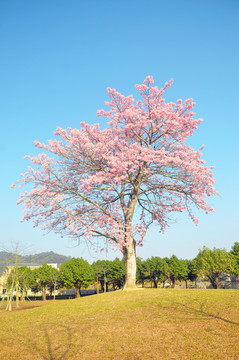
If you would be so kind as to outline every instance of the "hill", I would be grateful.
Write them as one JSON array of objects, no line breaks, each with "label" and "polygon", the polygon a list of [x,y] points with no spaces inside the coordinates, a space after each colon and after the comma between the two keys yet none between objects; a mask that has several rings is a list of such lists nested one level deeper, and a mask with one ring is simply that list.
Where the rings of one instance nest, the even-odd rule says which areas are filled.
[{"label": "hill", "polygon": [[[44,252],[32,255],[18,255],[18,263],[21,264],[37,264],[41,265],[45,263],[54,263],[61,264],[68,261],[72,257],[69,257],[55,253],[52,251],[48,252]],[[11,263],[14,263],[14,259],[15,257],[14,253],[6,252],[7,251],[3,251],[1,252],[0,253],[0,266],[3,267]]]},{"label": "hill", "polygon": [[238,290],[142,289],[135,291],[117,291],[110,293],[89,296],[73,300],[62,300],[54,302],[46,301],[47,306],[32,308],[10,313],[4,311],[0,312],[0,319],[3,325],[0,329],[1,348],[0,350],[1,358],[7,360],[19,358],[26,360],[55,359],[90,360],[94,359],[129,360],[160,360],[174,359],[187,360],[192,359],[199,360],[211,359],[220,360],[238,359],[238,331],[239,321]]}]

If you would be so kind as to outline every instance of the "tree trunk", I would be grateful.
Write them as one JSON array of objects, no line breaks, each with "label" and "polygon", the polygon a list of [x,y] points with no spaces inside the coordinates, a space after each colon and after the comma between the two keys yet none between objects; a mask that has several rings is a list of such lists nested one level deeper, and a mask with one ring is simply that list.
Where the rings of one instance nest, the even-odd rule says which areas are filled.
[{"label": "tree trunk", "polygon": [[25,300],[26,292],[25,293],[24,289],[22,289],[21,298],[21,300],[22,304]]},{"label": "tree trunk", "polygon": [[12,296],[10,291],[8,302],[8,310],[11,311],[12,311],[12,297],[10,296]]},{"label": "tree trunk", "polygon": [[80,291],[80,286],[81,285],[77,284],[75,286],[75,298],[79,298],[81,296]]},{"label": "tree trunk", "polygon": [[153,279],[154,287],[157,288],[157,283],[156,279]]},{"label": "tree trunk", "polygon": [[97,274],[97,294],[99,294],[99,280],[98,271]]},{"label": "tree trunk", "polygon": [[19,308],[19,285],[17,280],[16,283],[15,287],[16,299],[16,307]]},{"label": "tree trunk", "polygon": [[100,280],[101,290],[103,293],[104,291],[104,280]]},{"label": "tree trunk", "polygon": [[136,255],[135,246],[135,242],[133,239],[132,243],[128,244],[127,246],[123,248],[122,252],[124,257],[125,271],[125,282],[123,288],[123,290],[130,290],[137,289],[136,282]]},{"label": "tree trunk", "polygon": [[54,302],[55,300],[55,292],[56,284],[54,283],[53,296]]},{"label": "tree trunk", "polygon": [[42,287],[42,300],[45,301],[46,301],[46,288],[44,287]]},{"label": "tree trunk", "polygon": [[175,279],[171,280],[171,288],[175,288],[175,280],[173,280]]},{"label": "tree trunk", "polygon": [[214,276],[211,278],[209,278],[214,289],[219,289],[219,277],[218,276]]},{"label": "tree trunk", "polygon": [[8,305],[8,310],[11,311],[12,311],[12,301],[13,293],[14,285],[14,281],[12,281],[12,285],[9,293],[8,303],[7,307]]}]

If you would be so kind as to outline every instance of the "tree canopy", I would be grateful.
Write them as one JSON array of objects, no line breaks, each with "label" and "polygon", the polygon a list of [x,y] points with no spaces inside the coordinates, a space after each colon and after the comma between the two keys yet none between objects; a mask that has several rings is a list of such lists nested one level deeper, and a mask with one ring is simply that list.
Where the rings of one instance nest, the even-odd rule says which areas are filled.
[{"label": "tree canopy", "polygon": [[51,288],[58,277],[58,270],[49,265],[45,264],[42,265],[42,266],[38,268],[33,270],[33,272],[35,280],[35,286],[36,292],[40,287],[42,291],[42,296],[43,300],[46,300],[46,290]]},{"label": "tree canopy", "polygon": [[169,279],[169,266],[166,260],[159,257],[151,257],[151,258],[147,260],[150,273],[150,278],[153,282],[155,287],[159,286],[158,285],[158,282],[163,282],[164,285],[165,281]]},{"label": "tree canopy", "polygon": [[19,285],[23,293],[26,293],[28,289],[30,289],[34,282],[34,275],[32,270],[27,266],[20,266],[18,270],[19,281]]},{"label": "tree canopy", "polygon": [[229,254],[226,250],[222,249],[213,248],[213,250],[203,246],[203,249],[199,251],[197,258],[197,264],[198,268],[202,275],[207,276],[210,281],[212,285],[215,289],[219,288],[219,277],[224,273],[230,274],[236,272],[237,266],[236,260],[230,252]]},{"label": "tree canopy", "polygon": [[65,287],[70,288],[75,287],[75,293],[76,297],[80,297],[80,291],[81,287],[85,288],[94,281],[94,272],[93,270],[87,261],[81,258],[72,258],[65,263],[61,265],[60,269],[61,277]]},{"label": "tree canopy", "polygon": [[167,260],[169,267],[169,279],[171,280],[172,286],[173,287],[175,286],[175,282],[178,280],[186,280],[188,275],[188,268],[186,262],[183,260],[178,259],[175,255],[172,255],[168,261]]}]

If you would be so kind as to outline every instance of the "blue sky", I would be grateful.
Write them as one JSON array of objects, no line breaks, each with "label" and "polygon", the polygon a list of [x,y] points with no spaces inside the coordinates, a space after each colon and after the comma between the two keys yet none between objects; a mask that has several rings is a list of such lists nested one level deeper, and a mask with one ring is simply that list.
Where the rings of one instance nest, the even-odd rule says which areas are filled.
[{"label": "blue sky", "polygon": [[[93,251],[89,252],[85,245],[76,247],[65,238],[51,234],[43,235],[40,229],[33,229],[31,223],[20,223],[23,209],[15,204],[21,191],[10,189],[10,185],[19,178],[20,173],[25,172],[28,162],[22,158],[27,154],[35,155],[34,140],[45,141],[52,138],[56,126],[78,128],[81,121],[92,123],[99,122],[95,111],[104,107],[104,102],[107,98],[106,87],[113,87],[126,95],[135,94],[134,85],[142,82],[146,75],[152,75],[159,86],[174,77],[174,84],[165,96],[168,101],[192,97],[196,102],[196,114],[204,120],[190,141],[192,147],[199,148],[205,143],[204,158],[208,165],[214,165],[218,191],[221,195],[209,200],[217,212],[209,215],[200,214],[198,228],[185,216],[179,215],[176,222],[162,235],[153,227],[146,237],[144,247],[138,249],[138,256],[146,259],[151,256],[170,256],[174,254],[181,258],[194,258],[202,246],[225,248],[229,250],[235,241],[239,241],[238,234],[239,175],[238,164],[239,147],[238,143],[239,67],[239,22],[239,2],[235,0],[182,0],[92,1],[14,1],[0,0],[0,116],[1,124],[0,143],[1,185],[0,228],[0,247],[10,248],[12,243],[18,242],[23,248],[29,245],[29,252],[54,251],[66,255],[83,257],[91,262],[98,258],[113,258],[122,254],[112,252],[97,254]],[[106,126],[101,119],[101,127]]]}]

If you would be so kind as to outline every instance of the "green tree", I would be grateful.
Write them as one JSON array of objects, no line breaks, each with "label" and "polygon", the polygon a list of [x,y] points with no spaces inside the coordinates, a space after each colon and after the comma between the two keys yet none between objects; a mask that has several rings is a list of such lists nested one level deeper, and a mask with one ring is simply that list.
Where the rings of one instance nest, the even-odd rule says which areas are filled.
[{"label": "green tree", "polygon": [[181,264],[182,267],[186,269],[186,271],[183,271],[181,275],[180,275],[178,280],[183,281],[185,281],[186,287],[186,288],[188,287],[189,273],[190,260],[182,259],[180,260],[179,260]]},{"label": "green tree", "polygon": [[239,242],[235,242],[233,246],[232,247],[231,253],[235,259],[237,264],[235,269],[234,274],[238,276],[239,274]]},{"label": "green tree", "polygon": [[169,260],[168,258],[169,272],[169,278],[171,282],[171,287],[173,288],[175,287],[175,283],[178,279],[180,281],[185,279],[187,277],[188,273],[188,269],[186,264],[185,261],[179,259],[174,255],[173,254]]},{"label": "green tree", "polygon": [[61,275],[58,269],[52,267],[52,270],[50,276],[50,280],[48,284],[48,288],[50,292],[51,296],[53,296],[54,301],[55,299],[55,294],[56,290],[62,288],[63,286],[63,282],[61,278]]},{"label": "green tree", "polygon": [[19,267],[18,271],[19,281],[19,285],[22,296],[22,301],[23,301],[26,295],[28,290],[33,286],[34,282],[34,278],[33,271],[27,266],[21,266],[23,267]]},{"label": "green tree", "polygon": [[[185,260],[186,263],[188,268],[188,272],[187,279],[190,280],[191,282],[195,282],[195,287],[196,285],[196,281],[199,275],[199,272],[197,268],[197,263],[196,259],[192,259],[194,260]],[[186,281],[186,288],[187,286],[187,280]]]},{"label": "green tree", "polygon": [[207,277],[210,281],[214,289],[219,289],[219,277],[224,273],[230,274],[236,272],[237,265],[235,257],[224,249],[220,249],[214,248],[212,250],[204,246],[203,249],[199,251],[197,258],[197,266],[201,274]]},{"label": "green tree", "polygon": [[111,279],[112,285],[114,290],[116,290],[116,288],[122,288],[124,284],[125,270],[124,264],[124,260],[123,259],[121,260],[117,258],[116,259],[110,262],[111,268],[110,267]]},{"label": "green tree", "polygon": [[[15,291],[16,298],[16,306],[19,307],[18,301],[19,294],[21,297],[23,302],[27,293],[27,290],[31,288],[32,287],[34,283],[34,279],[33,272],[28,266],[24,266],[20,267],[14,266],[14,267],[11,271],[8,278],[8,288],[14,290],[14,287],[16,291],[16,287],[17,289],[16,293]],[[12,292],[13,295],[13,290]]]},{"label": "green tree", "polygon": [[42,292],[42,298],[44,302],[46,299],[46,293],[47,289],[50,289],[52,282],[54,277],[55,271],[59,271],[51,266],[46,264],[43,264],[42,266],[38,268],[33,270],[35,282],[35,291],[36,291],[40,288]]},{"label": "green tree", "polygon": [[144,287],[144,281],[150,278],[150,273],[147,261],[144,260],[138,257],[137,256],[136,263],[137,266],[136,271],[136,282],[142,284],[142,287]]},{"label": "green tree", "polygon": [[97,260],[97,261],[92,263],[92,268],[94,272],[95,276],[95,280],[97,283],[97,290],[98,288],[98,283],[100,283],[101,289],[104,292],[108,291],[108,286],[112,279],[111,278],[111,262],[108,260]]},{"label": "green tree", "polygon": [[70,288],[74,287],[75,289],[75,294],[76,298],[80,297],[80,290],[83,286],[83,288],[87,288],[94,280],[94,272],[92,268],[87,261],[81,258],[73,258],[66,262],[67,263],[62,264],[60,268],[61,278],[65,287]]},{"label": "green tree", "polygon": [[157,288],[158,284],[158,282],[162,280],[162,259],[158,257],[151,257],[151,258],[146,260],[147,264],[147,268],[149,269],[149,277],[150,279],[153,283],[155,288]]},{"label": "green tree", "polygon": [[161,274],[160,278],[160,282],[164,283],[163,284],[163,287],[165,287],[165,282],[170,280],[170,273],[169,260],[166,256],[166,258],[160,259],[162,260],[160,266]]}]

